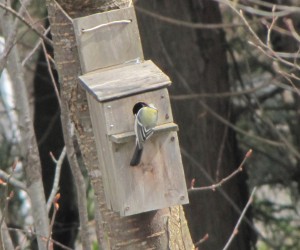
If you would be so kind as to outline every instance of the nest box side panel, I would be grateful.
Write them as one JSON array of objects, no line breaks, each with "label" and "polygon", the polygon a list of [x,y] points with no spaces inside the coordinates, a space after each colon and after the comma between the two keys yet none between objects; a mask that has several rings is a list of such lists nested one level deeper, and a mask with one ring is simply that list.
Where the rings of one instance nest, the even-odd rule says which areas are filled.
[{"label": "nest box side panel", "polygon": [[141,102],[152,103],[158,110],[158,124],[164,124],[172,122],[173,118],[170,104],[169,100],[169,96],[168,92],[166,88],[157,90],[116,100],[107,102],[104,103],[105,116],[107,121],[106,128],[107,134],[110,135],[122,133],[132,131],[134,130],[134,116],[132,112],[132,108],[137,102]]},{"label": "nest box side panel", "polygon": [[118,196],[119,192],[118,192],[116,183],[115,178],[115,169],[112,165],[114,164],[112,160],[113,158],[111,151],[111,143],[108,139],[106,132],[106,127],[102,103],[97,102],[91,95],[87,95],[88,99],[88,103],[89,105],[93,129],[94,133],[94,137],[97,149],[97,154],[99,163],[99,167],[101,171],[104,189],[105,193],[106,203],[109,208],[115,211],[118,211],[120,199]]},{"label": "nest box side panel", "polygon": [[98,69],[120,64],[129,61],[139,59],[143,60],[143,54],[140,39],[134,7],[129,7],[91,15],[79,18],[73,20],[74,29],[76,37],[81,65],[83,73],[86,73]]},{"label": "nest box side panel", "polygon": [[119,196],[121,200],[120,216],[127,216],[153,210],[161,209],[175,205],[188,203],[188,198],[185,179],[182,164],[178,141],[177,133],[173,131],[163,132],[154,134],[145,144],[141,164],[135,167],[128,166],[135,146],[134,136],[130,142],[122,144],[113,144],[113,148],[116,161],[116,178],[119,188]]}]

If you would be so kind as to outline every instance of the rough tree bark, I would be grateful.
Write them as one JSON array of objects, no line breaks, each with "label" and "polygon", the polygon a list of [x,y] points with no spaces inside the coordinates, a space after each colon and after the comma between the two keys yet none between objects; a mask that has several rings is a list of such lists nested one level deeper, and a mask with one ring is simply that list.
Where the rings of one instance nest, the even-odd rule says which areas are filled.
[{"label": "rough tree bark", "polygon": [[[141,10],[137,11],[139,22],[143,47],[146,58],[150,58],[170,76],[174,84],[170,88],[171,94],[209,93],[230,92],[230,87],[227,73],[226,48],[224,33],[221,29],[206,29],[198,30],[168,23],[148,15]],[[172,105],[175,117],[180,129],[179,134],[181,146],[187,153],[183,159],[188,184],[195,177],[197,186],[204,186],[213,184],[203,173],[203,169],[215,182],[223,178],[233,171],[238,165],[238,156],[234,134],[228,127],[218,121],[203,107],[199,101],[194,99],[179,102],[173,101]],[[219,192],[206,191],[198,193],[191,193],[190,198],[190,204],[185,208],[193,241],[196,242],[208,233],[210,238],[203,244],[203,248],[213,250],[222,249],[230,235],[239,215],[225,197]],[[222,23],[221,17],[217,3],[210,0],[194,0],[180,1],[164,0],[156,1],[138,0],[137,6],[163,16],[196,23]],[[246,202],[248,196],[245,179],[240,176],[223,187],[222,192],[226,194],[236,206],[241,209]],[[202,99],[203,102],[217,113],[229,120],[231,119],[231,111],[228,99]],[[246,250],[250,248],[249,231],[242,225],[237,238],[233,242],[230,249]],[[195,159],[198,164],[193,163],[191,157]]]},{"label": "rough tree bark", "polygon": [[[49,0],[47,4],[48,11],[54,45],[54,52],[56,64],[61,86],[61,96],[68,104],[72,120],[74,122],[82,154],[95,194],[95,203],[96,207],[95,211],[97,236],[99,242],[104,249],[193,249],[193,246],[185,219],[183,210],[181,206],[159,210],[128,217],[122,218],[117,214],[106,209],[105,200],[100,172],[96,155],[88,108],[85,94],[78,85],[78,76],[81,73],[79,63],[77,49],[75,43],[75,39],[70,20],[63,15],[62,10],[56,2]],[[111,9],[126,7],[130,1],[102,1],[94,5],[94,1],[59,1],[59,3],[67,14],[73,18]]]}]

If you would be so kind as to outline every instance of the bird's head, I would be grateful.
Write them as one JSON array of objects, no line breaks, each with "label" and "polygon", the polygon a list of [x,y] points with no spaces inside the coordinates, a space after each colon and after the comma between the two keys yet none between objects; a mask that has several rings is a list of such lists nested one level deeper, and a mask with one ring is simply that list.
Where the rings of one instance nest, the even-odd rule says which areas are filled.
[{"label": "bird's head", "polygon": [[154,105],[152,104],[148,104],[144,102],[137,102],[133,107],[133,108],[132,110],[134,115],[136,115],[141,108],[146,107],[150,107],[156,109]]}]

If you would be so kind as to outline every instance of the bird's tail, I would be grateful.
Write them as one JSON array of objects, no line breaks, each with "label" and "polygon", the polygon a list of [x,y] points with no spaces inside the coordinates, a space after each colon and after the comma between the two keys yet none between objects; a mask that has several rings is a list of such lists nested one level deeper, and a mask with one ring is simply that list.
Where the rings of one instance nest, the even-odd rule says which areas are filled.
[{"label": "bird's tail", "polygon": [[141,149],[137,144],[132,158],[130,164],[130,166],[135,166],[139,164],[141,160],[143,150],[143,146]]}]

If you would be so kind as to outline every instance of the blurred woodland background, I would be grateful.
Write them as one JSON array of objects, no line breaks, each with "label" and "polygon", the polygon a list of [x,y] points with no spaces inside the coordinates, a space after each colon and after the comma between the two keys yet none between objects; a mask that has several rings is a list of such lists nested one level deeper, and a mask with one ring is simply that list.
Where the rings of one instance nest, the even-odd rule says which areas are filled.
[{"label": "blurred woodland background", "polygon": [[[300,195],[300,63],[300,0],[188,0],[182,1],[166,0],[108,1],[76,0],[72,1],[0,0],[0,227],[0,249],[168,249],[187,249],[191,240],[196,248],[213,250],[224,249],[227,241],[230,248],[238,250],[253,249],[265,250],[269,249],[292,250],[300,249]],[[92,151],[94,143],[90,144],[77,116],[83,102],[73,97],[81,91],[71,76],[80,76],[74,39],[66,35],[62,24],[65,20],[59,16],[57,4],[72,18],[135,5],[145,58],[153,60],[171,79],[173,83],[169,89],[175,121],[180,126],[179,137],[190,202],[184,209],[190,236],[182,236],[184,247],[172,247],[168,228],[162,226],[164,210],[123,219],[106,210],[101,189],[101,181],[92,175],[92,165],[97,168],[98,163]],[[163,232],[154,239],[149,237],[159,227]],[[66,73],[66,63],[74,63],[73,68]],[[129,223],[132,228],[140,226],[140,230],[127,230]],[[255,196],[248,197],[256,186]],[[247,205],[247,214],[241,213]],[[168,213],[169,218],[173,217],[171,209]]]}]

